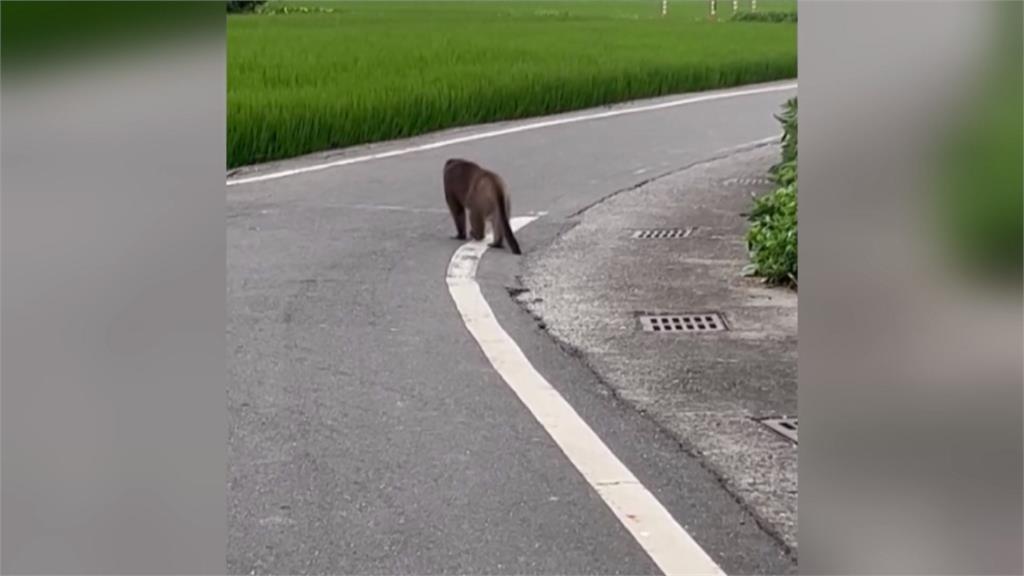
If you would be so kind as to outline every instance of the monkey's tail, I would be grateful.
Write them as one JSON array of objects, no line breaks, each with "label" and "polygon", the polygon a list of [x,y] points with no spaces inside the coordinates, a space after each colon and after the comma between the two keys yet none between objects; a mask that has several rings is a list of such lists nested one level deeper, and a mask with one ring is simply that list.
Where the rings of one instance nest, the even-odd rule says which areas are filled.
[{"label": "monkey's tail", "polygon": [[504,235],[508,243],[510,249],[513,254],[520,255],[521,251],[512,229],[506,209],[506,199],[504,185],[499,179],[497,188],[499,192],[497,200],[498,206],[497,206]]}]

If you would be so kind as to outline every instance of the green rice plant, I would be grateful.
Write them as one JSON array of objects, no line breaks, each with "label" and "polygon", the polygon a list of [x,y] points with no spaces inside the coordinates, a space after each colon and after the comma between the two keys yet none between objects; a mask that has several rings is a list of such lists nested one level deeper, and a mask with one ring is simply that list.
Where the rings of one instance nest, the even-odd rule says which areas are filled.
[{"label": "green rice plant", "polygon": [[[640,98],[789,78],[796,76],[796,26],[750,26],[708,21],[705,2],[671,2],[668,17],[661,17],[659,2],[486,1],[424,2],[271,2],[263,9],[277,14],[228,15],[228,165],[233,167],[341,147],[405,137],[452,127],[557,113]],[[281,6],[329,7],[333,12],[290,13]],[[792,0],[764,0],[786,8],[796,5]]]}]

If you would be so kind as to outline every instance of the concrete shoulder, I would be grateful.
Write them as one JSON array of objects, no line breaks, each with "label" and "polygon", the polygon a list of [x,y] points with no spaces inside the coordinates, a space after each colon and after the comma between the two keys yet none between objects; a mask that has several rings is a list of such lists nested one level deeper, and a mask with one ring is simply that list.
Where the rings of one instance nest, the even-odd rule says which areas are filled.
[{"label": "concrete shoulder", "polygon": [[797,416],[797,295],[787,288],[771,288],[741,274],[748,261],[744,237],[753,196],[773,189],[766,170],[779,158],[778,145],[766,145],[691,167],[613,196],[581,213],[580,223],[527,261],[522,280],[527,289],[516,297],[534,315],[542,319],[552,336],[575,349],[616,394],[655,420],[713,472],[725,487],[758,518],[763,527],[796,555],[797,445],[765,424],[765,420]]}]

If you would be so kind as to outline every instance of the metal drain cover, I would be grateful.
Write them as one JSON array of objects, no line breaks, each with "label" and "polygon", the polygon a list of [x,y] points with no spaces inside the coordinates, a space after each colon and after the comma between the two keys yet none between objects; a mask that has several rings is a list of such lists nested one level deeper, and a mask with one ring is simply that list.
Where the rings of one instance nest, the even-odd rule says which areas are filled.
[{"label": "metal drain cover", "polygon": [[727,186],[770,186],[775,184],[773,179],[766,177],[738,177],[725,180],[721,183]]},{"label": "metal drain cover", "polygon": [[798,443],[798,420],[795,418],[784,418],[770,418],[761,421],[764,425],[795,443]]},{"label": "metal drain cover", "polygon": [[726,330],[725,322],[718,313],[710,312],[695,314],[649,314],[645,313],[638,316],[642,330],[648,332],[709,332]]},{"label": "metal drain cover", "polygon": [[664,229],[655,229],[637,230],[632,233],[632,238],[637,239],[667,239],[688,238],[696,229],[696,227],[686,227],[688,228]]}]

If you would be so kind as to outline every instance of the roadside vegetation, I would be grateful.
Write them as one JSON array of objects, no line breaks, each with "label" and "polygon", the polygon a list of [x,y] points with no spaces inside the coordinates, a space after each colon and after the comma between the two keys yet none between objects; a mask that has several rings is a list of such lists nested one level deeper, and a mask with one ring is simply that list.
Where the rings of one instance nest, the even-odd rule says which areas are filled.
[{"label": "roadside vegetation", "polygon": [[758,11],[754,12],[748,11],[740,11],[732,15],[731,20],[741,22],[757,22],[780,23],[797,23],[797,11]]},{"label": "roadside vegetation", "polygon": [[991,50],[983,66],[978,69],[971,98],[963,100],[958,114],[952,115],[949,127],[939,140],[933,160],[942,167],[937,184],[937,201],[929,207],[929,228],[935,232],[934,246],[938,257],[969,282],[1010,289],[1018,294],[1024,278],[1024,173],[1021,162],[1024,151],[1024,44],[1019,25],[1024,15],[1024,3],[1004,3],[994,8],[1002,13],[1001,26],[993,36]]},{"label": "roadside vegetation", "polygon": [[267,0],[227,0],[227,13],[246,13],[255,11],[265,4]]},{"label": "roadside vegetation", "polygon": [[[228,165],[233,167],[340,147],[404,137],[456,126],[548,114],[647,97],[796,77],[796,27],[793,23],[716,22],[709,19],[707,3],[671,0],[668,17],[661,17],[658,1],[283,2],[270,1],[248,14],[228,14]],[[760,0],[759,11],[795,11],[795,0]]]},{"label": "roadside vegetation", "polygon": [[786,101],[782,114],[777,117],[783,126],[782,149],[782,160],[770,169],[778,186],[775,191],[756,199],[750,217],[751,225],[746,235],[751,261],[746,270],[747,274],[763,277],[767,281],[774,284],[788,284],[795,287],[798,281],[797,185],[797,98]]}]

